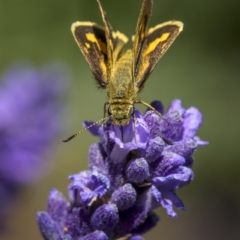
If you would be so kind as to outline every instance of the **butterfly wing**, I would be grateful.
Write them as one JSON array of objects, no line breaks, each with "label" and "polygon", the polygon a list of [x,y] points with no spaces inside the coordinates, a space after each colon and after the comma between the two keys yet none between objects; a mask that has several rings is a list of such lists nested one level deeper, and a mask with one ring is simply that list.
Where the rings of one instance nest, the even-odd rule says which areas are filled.
[{"label": "butterfly wing", "polygon": [[114,68],[114,64],[117,60],[125,44],[127,43],[128,39],[124,34],[118,31],[116,32],[114,32],[111,26],[111,25],[107,19],[107,17],[106,13],[103,9],[101,4],[99,0],[97,0],[102,18],[104,24],[106,39],[107,47],[108,65],[109,73],[110,75],[110,71]]},{"label": "butterfly wing", "polygon": [[89,65],[92,73],[97,82],[101,88],[105,88],[107,84],[107,45],[105,33],[105,29],[95,23],[89,22],[76,22],[72,24],[71,30],[76,41],[81,51]]},{"label": "butterfly wing", "polygon": [[143,47],[146,34],[147,30],[147,25],[150,18],[152,9],[152,4],[153,6],[152,0],[144,0],[141,8],[140,13],[137,24],[135,34],[135,36],[133,36],[133,76],[135,75],[138,70],[139,64],[138,64],[140,60],[141,51]]},{"label": "butterfly wing", "polygon": [[178,21],[169,21],[158,25],[153,28],[150,28],[144,38],[140,54],[139,60],[137,64],[135,75],[135,80],[139,88],[141,89],[147,79],[160,59],[171,45],[183,28],[183,23]]}]

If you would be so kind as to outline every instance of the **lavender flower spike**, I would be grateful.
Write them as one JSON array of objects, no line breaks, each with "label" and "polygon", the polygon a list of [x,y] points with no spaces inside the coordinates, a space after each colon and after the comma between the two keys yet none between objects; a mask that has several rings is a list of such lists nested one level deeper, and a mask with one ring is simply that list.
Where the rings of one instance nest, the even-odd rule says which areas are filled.
[{"label": "lavender flower spike", "polygon": [[9,211],[11,199],[15,199],[14,197],[21,186],[29,185],[41,177],[46,171],[46,167],[50,165],[47,155],[52,147],[53,142],[59,134],[63,127],[62,122],[63,105],[59,100],[66,86],[66,75],[65,71],[61,70],[56,66],[47,66],[41,70],[36,69],[28,65],[18,65],[8,70],[2,78],[0,88],[0,154],[0,177],[1,181],[0,186],[0,217]]},{"label": "lavender flower spike", "polygon": [[[93,240],[97,239],[102,240],[124,239],[133,240],[143,240],[142,235],[156,225],[159,219],[153,210],[158,207],[163,207],[166,211],[168,216],[173,217],[177,216],[174,207],[184,210],[184,205],[175,193],[177,189],[190,183],[193,179],[193,172],[191,168],[193,163],[193,154],[199,146],[209,144],[195,136],[202,122],[202,116],[198,109],[192,107],[188,109],[183,108],[180,100],[174,100],[165,114],[162,104],[156,101],[151,104],[167,119],[167,123],[155,113],[149,110],[143,115],[135,109],[134,115],[136,120],[125,126],[112,126],[110,120],[105,124],[89,130],[95,135],[99,136],[101,142],[92,144],[89,151],[89,170],[70,176],[71,183],[69,189],[70,203],[67,202],[63,195],[56,190],[51,191],[48,202],[48,212],[38,212],[38,225],[45,240],[62,239]],[[170,146],[167,142],[173,142]],[[88,126],[90,122],[84,124]]]}]

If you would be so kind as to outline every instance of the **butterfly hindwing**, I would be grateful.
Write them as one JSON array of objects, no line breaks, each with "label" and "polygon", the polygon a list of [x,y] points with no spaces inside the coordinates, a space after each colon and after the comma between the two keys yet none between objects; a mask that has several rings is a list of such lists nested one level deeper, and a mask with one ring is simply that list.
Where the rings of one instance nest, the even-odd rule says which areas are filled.
[{"label": "butterfly hindwing", "polygon": [[159,60],[171,45],[183,28],[182,22],[176,21],[169,21],[158,25],[153,28],[150,28],[144,39],[144,44],[141,50],[141,54],[138,62],[137,71],[135,76],[135,80],[139,88],[141,89],[148,77],[151,73]]},{"label": "butterfly hindwing", "polygon": [[113,49],[114,51],[113,44],[112,33],[112,29],[111,25],[107,19],[106,13],[103,9],[101,4],[99,0],[97,0],[97,1],[100,11],[104,25],[105,33],[107,48],[107,61],[108,69],[112,69],[113,65]]},{"label": "butterfly hindwing", "polygon": [[109,74],[112,69],[113,69],[114,65],[114,64],[117,60],[125,44],[127,43],[128,39],[124,34],[118,31],[116,32],[114,32],[111,26],[111,25],[107,19],[107,17],[106,13],[103,9],[99,0],[97,0],[102,18],[104,25],[106,38],[107,48],[108,64]]},{"label": "butterfly hindwing", "polygon": [[105,33],[105,29],[95,23],[89,22],[76,22],[72,24],[71,30],[76,41],[81,51],[88,63],[90,67],[92,73],[101,88],[105,88],[107,84],[107,71],[108,73],[107,64],[107,58],[108,60],[107,51],[107,45]]},{"label": "butterfly hindwing", "polygon": [[118,59],[123,49],[123,48],[128,41],[128,38],[122,33],[118,31],[114,32],[112,32],[113,40],[113,49],[114,47],[113,56],[113,63],[115,63]]}]

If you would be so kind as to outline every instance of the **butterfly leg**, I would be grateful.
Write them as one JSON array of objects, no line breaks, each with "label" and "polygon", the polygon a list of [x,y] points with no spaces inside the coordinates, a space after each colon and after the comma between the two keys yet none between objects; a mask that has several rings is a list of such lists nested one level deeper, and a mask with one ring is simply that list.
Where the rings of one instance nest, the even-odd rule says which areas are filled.
[{"label": "butterfly leg", "polygon": [[106,107],[109,103],[107,100],[104,104],[104,119],[106,117],[106,113],[107,111]]},{"label": "butterfly leg", "polygon": [[144,105],[155,112],[157,115],[169,124],[170,124],[168,120],[163,116],[162,116],[160,112],[159,112],[153,107],[149,104],[141,100],[135,100],[134,104],[135,103],[140,103]]}]

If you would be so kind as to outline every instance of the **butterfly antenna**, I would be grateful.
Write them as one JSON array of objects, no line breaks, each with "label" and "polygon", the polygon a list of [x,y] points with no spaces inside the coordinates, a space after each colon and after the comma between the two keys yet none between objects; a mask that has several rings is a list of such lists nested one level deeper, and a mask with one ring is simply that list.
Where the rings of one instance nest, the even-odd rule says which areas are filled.
[{"label": "butterfly antenna", "polygon": [[173,145],[175,144],[160,134],[157,133],[152,131],[147,125],[142,123],[139,121],[134,117],[132,117],[135,123],[136,122],[137,122],[144,127],[148,128],[148,129],[154,133],[158,134],[156,135],[158,136],[168,145]]},{"label": "butterfly antenna", "polygon": [[101,123],[105,120],[106,120],[107,117],[105,117],[101,119],[88,126],[87,127],[82,129],[78,132],[72,135],[68,138],[64,140],[61,141],[63,142],[68,142],[74,138],[78,135],[90,128],[97,124]]}]

